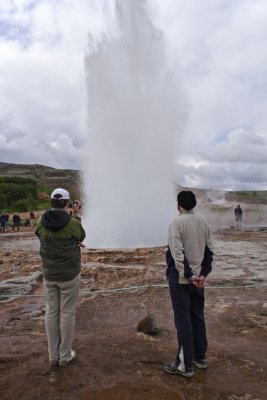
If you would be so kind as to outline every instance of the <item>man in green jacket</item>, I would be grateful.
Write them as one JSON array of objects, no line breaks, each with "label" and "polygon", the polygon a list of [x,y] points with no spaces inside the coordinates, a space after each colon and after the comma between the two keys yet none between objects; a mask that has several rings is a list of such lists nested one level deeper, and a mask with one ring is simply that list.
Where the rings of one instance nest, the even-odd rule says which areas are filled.
[{"label": "man in green jacket", "polygon": [[43,263],[44,284],[46,300],[46,315],[45,320],[48,342],[49,362],[51,366],[58,365],[62,367],[67,366],[70,362],[76,358],[76,353],[72,348],[73,334],[75,322],[75,313],[79,293],[81,261],[80,248],[85,237],[85,232],[80,221],[68,214],[67,210],[70,197],[68,190],[57,188],[51,193],[51,210],[45,212],[36,222],[36,234],[40,241],[40,252]]}]

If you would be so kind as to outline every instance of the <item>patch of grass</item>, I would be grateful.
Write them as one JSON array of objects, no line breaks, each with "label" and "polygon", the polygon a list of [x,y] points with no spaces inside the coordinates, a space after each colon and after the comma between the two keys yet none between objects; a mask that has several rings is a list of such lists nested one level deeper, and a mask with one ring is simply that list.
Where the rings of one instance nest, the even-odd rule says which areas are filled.
[{"label": "patch of grass", "polygon": [[50,202],[46,201],[48,202],[42,201],[38,201],[37,204],[37,210],[45,210],[50,209],[51,205],[50,206]]},{"label": "patch of grass", "polygon": [[46,194],[50,195],[51,193],[54,189],[49,187],[41,186],[37,186],[37,191],[42,193],[46,193]]}]

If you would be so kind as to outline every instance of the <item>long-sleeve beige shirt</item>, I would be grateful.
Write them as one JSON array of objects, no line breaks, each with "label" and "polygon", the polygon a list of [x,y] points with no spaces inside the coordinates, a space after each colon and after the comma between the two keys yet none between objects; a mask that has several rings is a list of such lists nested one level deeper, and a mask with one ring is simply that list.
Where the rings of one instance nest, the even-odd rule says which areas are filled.
[{"label": "long-sleeve beige shirt", "polygon": [[208,224],[204,218],[192,211],[185,211],[171,222],[168,232],[168,244],[173,258],[175,262],[175,266],[179,273],[179,283],[183,284],[187,284],[189,283],[188,279],[184,277],[184,257],[186,257],[194,275],[199,276],[201,269],[201,265],[204,256],[205,246],[208,246],[211,251],[214,251],[214,244],[211,232]]}]

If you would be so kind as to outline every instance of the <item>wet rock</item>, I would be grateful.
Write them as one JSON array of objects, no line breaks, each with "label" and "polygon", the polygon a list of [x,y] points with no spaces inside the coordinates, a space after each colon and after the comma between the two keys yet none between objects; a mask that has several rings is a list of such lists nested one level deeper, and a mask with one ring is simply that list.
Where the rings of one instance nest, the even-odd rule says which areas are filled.
[{"label": "wet rock", "polygon": [[156,327],[153,316],[150,314],[148,315],[140,321],[137,327],[137,331],[142,332],[146,334],[155,335],[159,333],[159,329]]},{"label": "wet rock", "polygon": [[167,267],[166,263],[164,262],[156,262],[154,265],[156,266]]},{"label": "wet rock", "polygon": [[21,318],[17,316],[12,316],[14,317],[10,317],[8,321],[8,322],[12,321],[21,320]]},{"label": "wet rock", "polygon": [[114,263],[125,263],[126,262],[125,258],[121,257],[114,257],[113,260]]},{"label": "wet rock", "polygon": [[0,301],[2,301],[11,300],[13,296],[20,295],[25,295],[30,294],[33,289],[37,286],[38,286],[40,280],[42,276],[42,272],[36,272],[28,276],[18,277],[5,280],[0,283]]},{"label": "wet rock", "polygon": [[15,261],[13,265],[16,267],[17,266],[21,266],[22,264],[20,261],[16,261],[16,263]]},{"label": "wet rock", "polygon": [[41,309],[36,310],[32,311],[30,315],[32,316],[30,317],[38,317],[42,315],[43,314],[43,310]]}]

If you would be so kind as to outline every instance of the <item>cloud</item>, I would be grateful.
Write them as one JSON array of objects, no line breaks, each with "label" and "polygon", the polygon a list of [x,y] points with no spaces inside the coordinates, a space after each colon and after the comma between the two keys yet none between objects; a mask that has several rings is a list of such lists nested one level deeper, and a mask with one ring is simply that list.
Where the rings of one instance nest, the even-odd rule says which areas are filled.
[{"label": "cloud", "polygon": [[[179,167],[176,171],[176,179],[181,183],[190,182],[197,186],[232,188],[267,188],[265,173],[261,171],[266,160],[267,120],[266,110],[267,106],[267,49],[265,45],[267,30],[267,5],[265,0],[254,2],[250,0],[206,0],[202,2],[195,0],[184,1],[180,0],[148,0],[148,6],[153,23],[165,34],[166,49],[171,63],[179,59],[177,67],[187,95],[188,118],[184,132],[178,137],[177,156]],[[52,166],[66,168],[81,168],[79,152],[86,140],[88,128],[86,82],[84,67],[84,56],[88,47],[88,32],[95,39],[103,32],[112,32],[113,16],[112,6],[115,1],[97,0],[66,0],[62,1],[48,0],[0,0],[0,129],[1,161],[12,162],[46,163]],[[31,150],[31,156],[23,156],[20,146]],[[102,11],[110,6],[108,21]],[[58,143],[59,137],[65,143],[53,147],[52,143]]]},{"label": "cloud", "polygon": [[267,145],[267,141],[265,137],[258,134],[254,132],[242,129],[238,129],[229,133],[224,141],[220,143],[215,144],[212,155],[210,157],[210,161],[226,162],[239,163],[237,162],[249,163],[266,164]]},{"label": "cloud", "polygon": [[[267,189],[266,174],[261,171],[266,160],[267,116],[265,112],[267,104],[266,91],[267,77],[266,73],[267,61],[267,51],[264,42],[267,32],[265,21],[267,17],[267,3],[262,0],[252,2],[248,0],[236,1],[224,0],[200,2],[193,0],[187,2],[167,0],[164,5],[159,0],[153,9],[155,22],[164,30],[168,40],[170,57],[180,53],[180,67],[188,98],[189,105],[187,127],[180,139],[178,153],[179,167],[176,173],[177,179],[182,183],[189,182],[196,186],[207,187],[249,188],[252,186]],[[224,142],[219,139],[223,133],[226,137]],[[161,17],[155,10],[159,6]]]},{"label": "cloud", "polygon": [[216,143],[211,146],[199,156],[195,152],[195,157],[190,160],[184,158],[177,161],[176,169],[179,183],[186,186],[230,190],[234,188],[242,190],[260,189],[264,190],[266,188],[267,174],[266,165],[267,141],[265,137],[257,133],[241,129],[237,129],[225,135],[223,140]]},{"label": "cloud", "polygon": [[[99,12],[95,19],[95,13],[101,3],[80,1],[78,5],[73,1],[58,2],[48,1],[31,2],[26,1],[0,1],[0,113],[1,161],[14,162],[42,163],[58,167],[81,168],[77,152],[82,145],[86,134],[86,94],[84,68],[84,55],[88,40],[87,35],[89,28],[96,34],[102,29],[99,20]],[[29,149],[30,155],[23,155],[21,149]],[[59,143],[59,138],[63,142],[55,148],[51,143]],[[64,149],[66,156],[61,156]],[[18,137],[18,132],[24,137]]]}]

